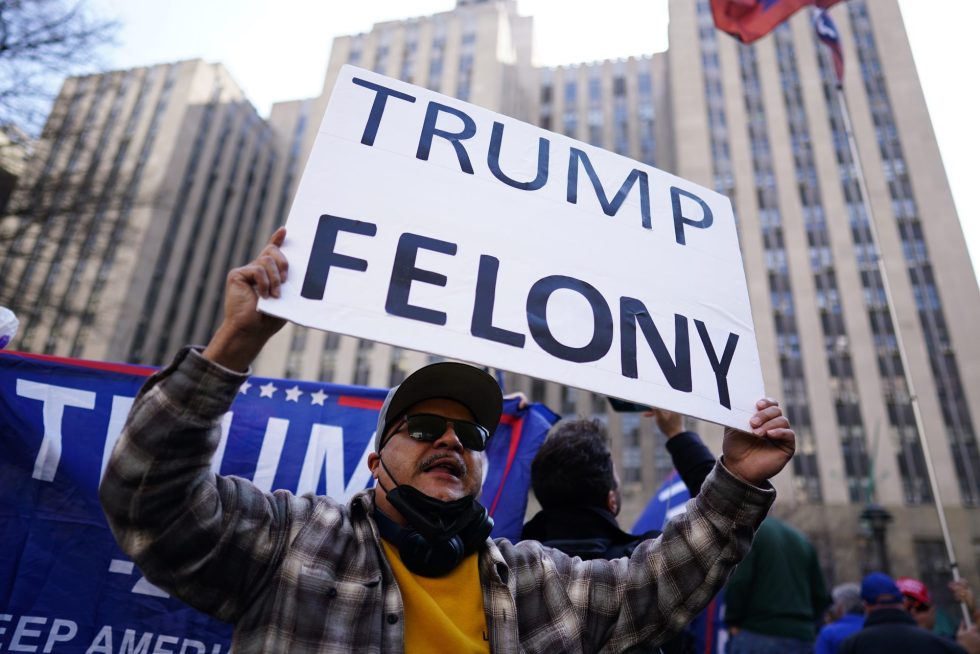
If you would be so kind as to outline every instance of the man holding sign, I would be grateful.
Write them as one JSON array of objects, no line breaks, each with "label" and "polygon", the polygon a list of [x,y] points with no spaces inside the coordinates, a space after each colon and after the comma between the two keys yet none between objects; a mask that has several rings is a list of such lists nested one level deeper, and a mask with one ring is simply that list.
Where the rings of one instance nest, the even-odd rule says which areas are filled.
[{"label": "man holding sign", "polygon": [[[172,365],[150,379],[136,400],[100,487],[102,502],[117,540],[150,580],[202,610],[234,624],[237,652],[441,651],[550,652],[620,651],[665,640],[708,603],[745,552],[775,496],[767,480],[787,465],[796,439],[776,402],[762,399],[762,380],[730,203],[722,196],[646,166],[417,87],[348,66],[342,70],[287,221],[255,261],[228,274],[224,321],[205,350],[184,349]],[[723,455],[686,513],[665,527],[662,537],[639,544],[628,559],[583,562],[531,541],[491,540],[488,513],[477,501],[485,464],[483,451],[500,418],[501,391],[486,372],[460,363],[436,363],[413,373],[385,399],[368,464],[377,485],[343,505],[327,497],[262,492],[245,480],[212,474],[208,462],[220,439],[220,421],[261,349],[285,320],[529,374],[727,424]],[[610,200],[603,179],[625,179]]]},{"label": "man holding sign", "polygon": [[533,542],[490,541],[488,517],[477,501],[484,461],[482,451],[500,416],[501,390],[486,372],[464,364],[438,363],[415,372],[388,395],[380,415],[375,450],[368,460],[378,488],[361,491],[346,506],[326,497],[262,492],[244,479],[212,474],[209,463],[220,437],[220,420],[246,378],[251,362],[284,321],[256,311],[258,298],[277,298],[289,274],[282,250],[286,229],[279,229],[255,261],[228,274],[224,321],[205,350],[184,349],[170,366],[152,377],[140,392],[103,478],[99,493],[116,539],[150,580],[198,609],[235,624],[234,649],[238,652],[442,651],[549,652],[621,651],[642,643],[658,643],[679,630],[712,598],[750,546],[752,535],[775,497],[768,480],[787,464],[795,448],[795,436],[775,401],[759,401],[750,432],[727,429],[720,461],[687,511],[665,527],[662,537],[641,543],[627,559],[584,562]]}]

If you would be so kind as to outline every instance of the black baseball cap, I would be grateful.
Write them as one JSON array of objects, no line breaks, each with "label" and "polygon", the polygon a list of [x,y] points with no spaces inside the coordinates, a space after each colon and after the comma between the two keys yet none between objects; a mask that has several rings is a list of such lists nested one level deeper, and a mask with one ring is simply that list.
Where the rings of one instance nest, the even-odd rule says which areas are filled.
[{"label": "black baseball cap", "polygon": [[457,401],[468,409],[473,415],[476,423],[486,428],[492,436],[498,424],[503,410],[502,392],[495,378],[480,368],[459,362],[437,362],[416,370],[399,385],[390,390],[379,413],[375,439],[375,452],[379,451],[384,442],[384,437],[394,422],[402,417],[411,406],[428,399],[447,399]]}]

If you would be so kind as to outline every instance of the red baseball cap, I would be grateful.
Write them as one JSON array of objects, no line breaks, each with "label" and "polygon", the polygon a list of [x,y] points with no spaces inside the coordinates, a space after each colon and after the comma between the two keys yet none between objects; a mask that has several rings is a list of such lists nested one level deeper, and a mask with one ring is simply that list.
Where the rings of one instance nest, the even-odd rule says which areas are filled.
[{"label": "red baseball cap", "polygon": [[896,578],[896,583],[902,594],[922,604],[931,605],[932,601],[928,589],[922,581],[908,577]]}]

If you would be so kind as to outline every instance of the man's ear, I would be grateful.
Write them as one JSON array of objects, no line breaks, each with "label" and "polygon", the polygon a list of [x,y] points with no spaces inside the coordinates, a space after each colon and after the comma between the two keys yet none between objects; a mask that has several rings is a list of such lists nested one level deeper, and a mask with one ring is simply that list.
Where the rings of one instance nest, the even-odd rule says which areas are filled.
[{"label": "man's ear", "polygon": [[379,472],[378,471],[381,458],[379,454],[375,452],[371,452],[368,457],[367,464],[372,473],[372,477],[377,480]]},{"label": "man's ear", "polygon": [[614,515],[618,515],[620,508],[620,499],[618,493],[614,488],[607,493],[607,510]]}]

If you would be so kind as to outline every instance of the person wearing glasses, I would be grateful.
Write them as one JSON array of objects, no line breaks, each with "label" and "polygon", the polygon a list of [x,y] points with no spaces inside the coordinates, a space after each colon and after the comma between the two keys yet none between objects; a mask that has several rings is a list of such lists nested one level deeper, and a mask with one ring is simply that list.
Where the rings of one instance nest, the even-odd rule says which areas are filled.
[{"label": "person wearing glasses", "polygon": [[451,361],[420,368],[389,392],[379,415],[374,450],[366,461],[377,484],[342,504],[329,497],[262,491],[244,479],[213,474],[209,462],[220,440],[220,424],[259,351],[285,321],[256,312],[258,297],[278,297],[289,267],[280,250],[286,231],[280,227],[255,261],[227,275],[224,320],[205,349],[184,348],[170,366],[151,377],[140,391],[101,481],[100,498],[116,540],[149,580],[197,609],[234,624],[232,650],[239,653],[388,652],[567,652],[618,651],[663,641],[678,631],[709,602],[745,553],[776,495],[767,480],[784,468],[795,450],[795,435],[777,403],[760,400],[749,432],[727,429],[721,458],[686,512],[667,525],[661,537],[640,543],[627,558],[584,562],[530,540],[518,543],[489,538],[493,521],[478,500],[486,465],[485,448],[502,414],[501,391],[491,376],[477,368]]}]

